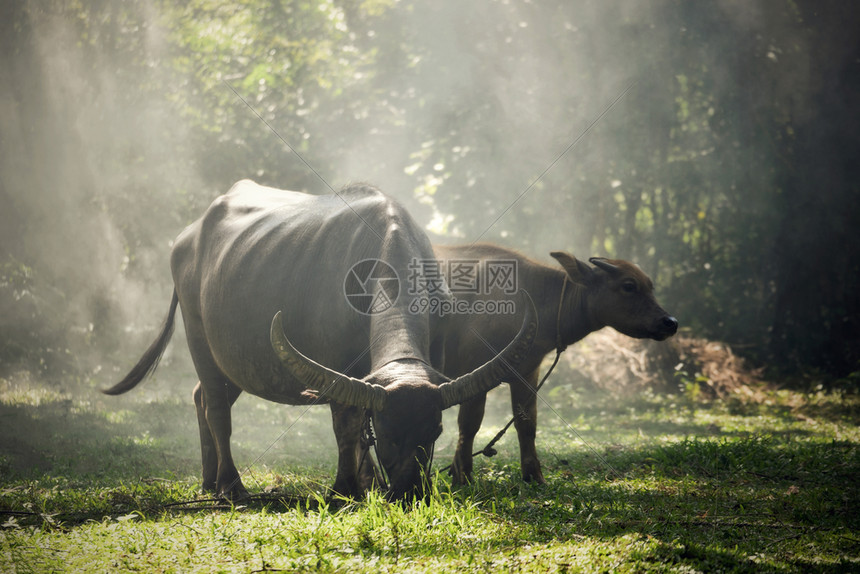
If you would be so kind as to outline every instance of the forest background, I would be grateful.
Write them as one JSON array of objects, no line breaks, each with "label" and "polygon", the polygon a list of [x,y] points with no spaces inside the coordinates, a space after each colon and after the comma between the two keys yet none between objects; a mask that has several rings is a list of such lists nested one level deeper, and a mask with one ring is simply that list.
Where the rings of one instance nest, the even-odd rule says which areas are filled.
[{"label": "forest background", "polygon": [[661,0],[642,2],[483,0],[477,2],[394,0],[99,1],[46,0],[1,3],[0,16],[0,377],[24,369],[46,378],[68,374],[110,382],[135,359],[164,315],[172,288],[167,259],[172,239],[235,181],[245,178],[286,189],[328,194],[351,181],[368,181],[403,202],[437,242],[493,241],[548,262],[551,249],[635,260],[656,280],[659,298],[691,334],[725,342],[766,373],[802,384],[806,373],[839,389],[856,389],[860,378],[860,208],[858,202],[860,143],[860,6],[846,2],[722,0],[708,3]]}]

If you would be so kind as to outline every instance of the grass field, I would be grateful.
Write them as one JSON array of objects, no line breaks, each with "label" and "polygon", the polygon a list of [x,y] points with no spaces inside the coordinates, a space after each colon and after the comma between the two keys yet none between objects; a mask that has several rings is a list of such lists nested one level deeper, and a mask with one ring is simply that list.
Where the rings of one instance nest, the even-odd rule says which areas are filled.
[{"label": "grass field", "polygon": [[[583,396],[557,378],[542,392],[538,444],[547,479],[546,485],[523,484],[513,430],[501,441],[497,457],[478,459],[474,484],[454,490],[445,474],[437,474],[431,501],[406,507],[389,504],[376,495],[339,507],[326,504],[326,486],[333,482],[336,458],[328,408],[283,407],[245,396],[234,407],[234,454],[246,485],[257,497],[237,507],[227,507],[200,497],[197,431],[189,387],[174,391],[163,382],[119,398],[101,396],[91,387],[73,392],[46,390],[48,385],[20,377],[0,381],[0,572],[263,572],[268,571],[429,572],[860,572],[860,402],[856,395],[765,391],[755,399],[705,402],[686,395],[619,398],[608,395]],[[483,445],[503,423],[509,408],[506,389],[492,391],[479,443]],[[435,468],[449,464],[454,449],[456,408],[445,413],[445,432],[437,444]]]}]

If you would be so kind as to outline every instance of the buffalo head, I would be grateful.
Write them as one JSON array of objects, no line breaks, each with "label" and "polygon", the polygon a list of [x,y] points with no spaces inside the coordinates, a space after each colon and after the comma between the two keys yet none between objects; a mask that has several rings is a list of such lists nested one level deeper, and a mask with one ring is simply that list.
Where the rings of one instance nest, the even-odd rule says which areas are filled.
[{"label": "buffalo head", "polygon": [[328,399],[370,411],[376,435],[379,461],[389,478],[389,498],[398,499],[424,495],[424,485],[428,482],[434,442],[442,432],[442,410],[461,403],[490,390],[499,384],[524,358],[531,346],[537,331],[537,313],[530,297],[525,293],[526,313],[520,331],[508,345],[492,359],[472,372],[451,380],[419,359],[398,360],[385,365],[361,379],[349,376],[319,364],[297,350],[284,333],[280,311],[273,318],[270,336],[272,346],[282,363],[293,376]]},{"label": "buffalo head", "polygon": [[595,328],[609,326],[628,336],[636,338],[649,338],[660,341],[674,335],[678,328],[678,321],[667,313],[657,302],[652,281],[639,267],[626,261],[593,257],[589,259],[594,268],[563,252],[552,252],[552,256],[562,265],[572,282],[581,289],[584,288],[583,297],[587,298],[587,316]]}]

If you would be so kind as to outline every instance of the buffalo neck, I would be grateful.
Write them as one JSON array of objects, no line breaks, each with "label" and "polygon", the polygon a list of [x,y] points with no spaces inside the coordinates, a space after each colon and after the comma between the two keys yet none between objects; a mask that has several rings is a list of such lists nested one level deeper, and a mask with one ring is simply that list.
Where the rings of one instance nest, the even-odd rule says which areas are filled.
[{"label": "buffalo neck", "polygon": [[557,286],[552,290],[555,301],[559,301],[553,310],[555,314],[551,321],[556,332],[553,336],[558,338],[562,346],[569,346],[579,341],[593,331],[597,330],[602,326],[595,324],[588,311],[588,289],[582,285],[574,282],[562,271],[558,271],[553,279]]},{"label": "buffalo neck", "polygon": [[371,363],[371,371],[375,371],[385,365],[396,361],[412,359],[425,364],[429,364],[429,319],[426,315],[404,313],[397,309],[391,309],[371,318],[371,343],[369,348]]}]

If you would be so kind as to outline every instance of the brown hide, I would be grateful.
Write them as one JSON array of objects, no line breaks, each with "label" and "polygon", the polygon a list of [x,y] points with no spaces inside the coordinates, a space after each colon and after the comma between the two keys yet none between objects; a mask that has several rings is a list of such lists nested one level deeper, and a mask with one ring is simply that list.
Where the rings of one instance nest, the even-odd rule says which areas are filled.
[{"label": "brown hide", "polygon": [[[544,481],[535,446],[537,415],[535,388],[537,384],[540,364],[545,356],[555,350],[575,343],[593,331],[609,326],[631,337],[662,340],[677,332],[678,324],[657,302],[652,281],[639,267],[626,261],[592,258],[589,265],[564,252],[552,252],[562,269],[537,262],[515,251],[490,244],[479,244],[468,246],[434,246],[434,252],[444,268],[449,261],[477,261],[477,273],[486,273],[486,261],[516,261],[518,289],[526,289],[532,296],[536,305],[540,328],[529,353],[520,363],[516,375],[507,377],[520,447],[522,475],[525,480]],[[443,326],[434,342],[445,350],[441,371],[448,376],[455,376],[472,368],[475,363],[486,359],[520,326],[519,313],[512,315],[451,315],[442,319]],[[484,412],[485,395],[461,404],[458,420],[460,434],[452,468],[455,482],[466,482],[471,476],[475,434],[480,428]],[[511,295],[495,292],[481,294],[456,293],[452,296],[472,301],[481,297],[502,299]]]}]

